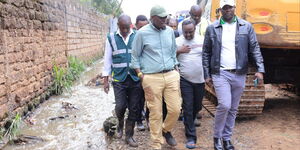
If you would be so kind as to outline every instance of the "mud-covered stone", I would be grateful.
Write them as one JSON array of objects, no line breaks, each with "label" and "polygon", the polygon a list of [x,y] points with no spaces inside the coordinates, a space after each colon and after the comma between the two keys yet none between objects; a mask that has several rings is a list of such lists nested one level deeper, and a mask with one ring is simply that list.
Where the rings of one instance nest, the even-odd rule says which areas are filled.
[{"label": "mud-covered stone", "polygon": [[30,19],[33,20],[35,19],[35,11],[31,9],[29,11],[28,9],[28,14]]},{"label": "mud-covered stone", "polygon": [[6,117],[7,117],[8,108],[7,104],[2,104],[4,105],[0,105],[0,111],[1,109],[0,114],[0,120],[1,120]]},{"label": "mud-covered stone", "polygon": [[34,4],[32,0],[25,0],[25,7],[30,9],[34,8]]},{"label": "mud-covered stone", "polygon": [[16,6],[18,7],[22,7],[24,4],[24,0],[11,0],[11,3]]}]

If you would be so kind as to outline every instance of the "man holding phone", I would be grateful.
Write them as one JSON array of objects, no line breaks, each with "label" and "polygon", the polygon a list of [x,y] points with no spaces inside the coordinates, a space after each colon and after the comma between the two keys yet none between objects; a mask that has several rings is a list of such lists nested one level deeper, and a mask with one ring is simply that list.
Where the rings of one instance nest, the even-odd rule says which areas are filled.
[{"label": "man holding phone", "polygon": [[218,105],[216,111],[214,127],[214,150],[234,150],[234,147],[231,142],[231,137],[240,100],[242,94],[245,86],[246,75],[248,70],[248,56],[252,57],[257,69],[257,73],[254,75],[259,79],[263,79],[264,68],[263,59],[253,27],[249,22],[239,18],[235,15],[235,0],[220,0],[220,7],[222,15],[221,19],[216,21],[207,27],[203,48],[203,61],[204,75],[206,82],[210,82],[212,80],[218,100]]}]

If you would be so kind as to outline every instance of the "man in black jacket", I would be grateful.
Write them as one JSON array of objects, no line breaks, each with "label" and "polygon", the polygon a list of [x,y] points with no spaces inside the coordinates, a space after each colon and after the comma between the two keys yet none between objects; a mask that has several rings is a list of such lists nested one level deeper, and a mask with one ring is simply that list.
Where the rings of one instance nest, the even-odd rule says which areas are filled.
[{"label": "man in black jacket", "polygon": [[263,60],[254,30],[250,23],[242,19],[238,18],[235,14],[235,4],[234,0],[220,0],[220,6],[222,15],[221,19],[216,21],[207,27],[203,48],[203,61],[204,75],[206,82],[213,82],[213,83],[218,100],[218,104],[215,117],[214,132],[214,150],[234,150],[234,147],[231,142],[232,131],[234,127],[237,112],[241,96],[243,92],[245,85],[246,76],[248,68],[248,56],[252,57],[257,68],[257,73],[254,75],[259,79],[263,79],[264,67]]}]

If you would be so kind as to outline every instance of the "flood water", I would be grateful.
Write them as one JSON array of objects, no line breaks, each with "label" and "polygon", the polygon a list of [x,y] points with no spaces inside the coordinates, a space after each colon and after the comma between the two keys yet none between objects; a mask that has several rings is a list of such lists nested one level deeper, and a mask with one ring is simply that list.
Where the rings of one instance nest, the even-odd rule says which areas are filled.
[{"label": "flood water", "polygon": [[[99,60],[85,71],[78,82],[76,82],[72,88],[72,92],[64,94],[60,96],[53,96],[42,104],[34,111],[30,119],[33,124],[23,123],[21,130],[21,134],[40,137],[46,141],[31,144],[17,145],[8,145],[3,150],[74,150],[97,149],[102,150],[106,149],[107,143],[105,139],[105,134],[102,128],[104,120],[109,116],[111,116],[114,108],[114,101],[112,87],[109,94],[105,94],[102,87],[89,87],[84,85],[90,80],[98,75],[102,70],[102,62]],[[67,110],[62,107],[62,102],[68,102],[74,105],[77,109]],[[62,117],[56,119],[50,120],[54,117]]]}]

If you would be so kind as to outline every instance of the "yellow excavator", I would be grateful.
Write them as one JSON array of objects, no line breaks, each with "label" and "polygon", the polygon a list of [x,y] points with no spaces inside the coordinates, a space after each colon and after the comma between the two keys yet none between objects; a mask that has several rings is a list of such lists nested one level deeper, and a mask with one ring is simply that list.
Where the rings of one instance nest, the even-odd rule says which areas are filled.
[{"label": "yellow excavator", "polygon": [[[236,0],[236,13],[239,17],[251,22],[255,30],[261,49],[263,55],[266,72],[265,75],[264,83],[287,83],[295,85],[297,94],[299,94],[300,84],[300,0]],[[255,116],[261,114],[264,106],[265,96],[265,90],[263,82],[255,87],[253,83],[254,75],[254,71],[250,66],[248,77],[247,75],[246,87],[240,103],[238,115],[241,116]],[[205,8],[204,17],[212,21],[220,18],[219,5],[219,0],[197,0],[198,4]],[[216,96],[212,86],[206,86],[206,95],[209,101],[204,101],[204,105],[213,109],[210,104],[212,103],[217,104]]]}]

